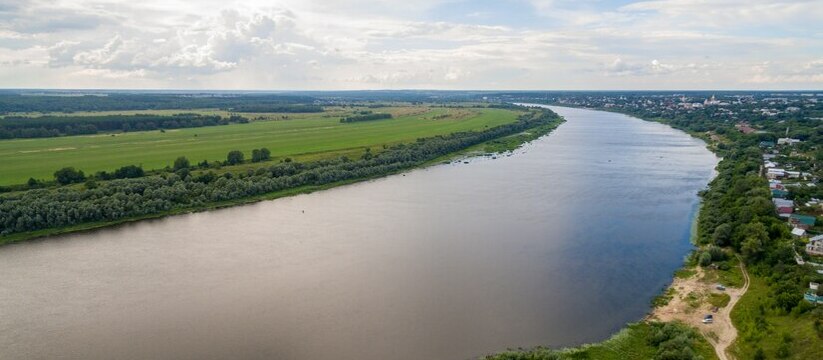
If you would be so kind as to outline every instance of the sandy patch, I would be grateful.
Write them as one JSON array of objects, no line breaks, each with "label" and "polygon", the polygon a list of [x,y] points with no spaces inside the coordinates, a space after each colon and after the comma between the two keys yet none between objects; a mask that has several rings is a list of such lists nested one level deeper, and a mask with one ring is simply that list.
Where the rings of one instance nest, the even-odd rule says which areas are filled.
[{"label": "sandy patch", "polygon": [[[748,275],[741,261],[741,267],[745,281],[743,288],[732,288],[728,287],[723,291],[716,289],[717,284],[703,281],[704,273],[703,269],[699,267],[695,268],[696,273],[687,279],[675,278],[670,288],[676,292],[667,305],[655,308],[649,316],[650,320],[671,321],[677,320],[690,325],[699,330],[714,347],[718,357],[722,360],[732,359],[725,351],[737,337],[737,331],[731,322],[730,315],[731,310],[748,288],[749,280]],[[727,293],[730,297],[730,301],[725,307],[721,308],[715,313],[712,305],[707,301],[711,293]],[[702,324],[703,316],[711,313],[714,317],[712,324]]]},{"label": "sandy patch", "polygon": [[63,151],[70,150],[74,150],[77,148],[73,147],[63,147],[59,148],[51,148],[47,149],[31,150],[22,150],[18,152],[20,153],[31,153],[48,152]]}]

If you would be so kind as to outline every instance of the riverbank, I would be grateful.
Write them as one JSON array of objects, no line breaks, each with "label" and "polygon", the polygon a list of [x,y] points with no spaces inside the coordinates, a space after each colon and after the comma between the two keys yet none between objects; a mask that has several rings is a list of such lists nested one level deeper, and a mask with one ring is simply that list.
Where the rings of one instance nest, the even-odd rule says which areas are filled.
[{"label": "riverbank", "polygon": [[[690,241],[696,249],[688,256],[682,267],[675,272],[670,284],[665,287],[660,295],[653,299],[649,314],[637,323],[631,323],[611,337],[601,342],[569,347],[560,349],[539,348],[504,352],[483,357],[487,360],[511,360],[528,359],[532,360],[589,358],[594,359],[647,359],[654,358],[657,351],[661,349],[660,344],[653,344],[648,341],[650,329],[668,324],[678,327],[689,341],[673,351],[700,356],[704,359],[726,359],[720,352],[725,353],[725,347],[729,346],[734,339],[731,334],[736,335],[730,316],[733,304],[724,310],[726,320],[719,323],[731,328],[731,331],[718,332],[706,331],[694,325],[701,324],[702,315],[698,315],[700,309],[712,309],[709,301],[711,289],[718,280],[733,286],[737,284],[732,279],[738,278],[727,271],[715,269],[705,275],[697,265],[695,257],[699,248],[698,234],[701,230],[699,223],[700,207],[694,212],[690,232]],[[563,104],[547,104],[515,103],[522,106],[546,105],[609,112],[638,118],[642,120],[664,124],[705,142],[706,148],[717,155],[717,140],[703,134],[675,127],[661,119],[652,120],[641,118],[610,109],[594,109]],[[745,291],[735,291],[735,303]],[[723,350],[717,351],[718,338],[722,340]],[[715,170],[713,178],[718,174]],[[685,311],[684,305],[690,311]]]},{"label": "riverbank", "polygon": [[[686,308],[695,312],[698,319],[703,319],[697,311],[706,309],[704,300],[719,302],[718,296],[712,296],[711,283],[740,288],[727,298],[728,304],[722,309],[725,337],[709,331],[703,333],[715,346],[719,358],[762,359],[770,357],[803,359],[823,356],[823,345],[818,338],[823,338],[822,313],[803,300],[802,293],[807,283],[816,281],[809,270],[794,264],[795,246],[802,245],[789,234],[785,221],[777,218],[770,200],[769,188],[758,170],[762,163],[758,137],[739,133],[728,124],[716,131],[707,130],[688,121],[672,119],[648,118],[611,109],[593,108],[597,110],[613,112],[670,125],[706,141],[708,149],[723,157],[717,168],[717,177],[701,195],[709,204],[708,212],[698,215],[697,244],[703,246],[677,274],[673,284],[654,303],[665,308],[672,299],[686,304],[679,309],[668,308],[678,316],[662,316],[668,319],[694,321],[695,317],[684,317],[682,313]],[[715,244],[722,246],[734,257],[716,263],[713,254],[710,259],[706,253],[717,253]],[[688,288],[688,282],[694,288],[685,294],[677,294],[677,287]],[[702,269],[695,266],[699,255],[706,258]],[[744,272],[740,255],[745,257],[748,270]],[[694,324],[699,329],[706,329],[702,322]],[[707,296],[701,300],[701,292]],[[658,314],[666,310],[656,310]]]},{"label": "riverbank", "polygon": [[371,175],[352,178],[315,185],[306,185],[260,194],[222,201],[206,202],[200,205],[179,207],[157,212],[104,221],[85,222],[80,224],[11,234],[0,236],[0,245],[55,235],[86,231],[149,219],[155,219],[170,216],[211,210],[275,199],[300,194],[304,194],[335,187],[392,175],[413,169],[428,166],[469,154],[473,154],[481,150],[485,153],[509,151],[550,132],[560,125],[564,120],[548,110],[549,118],[540,118],[529,126],[512,132],[494,132],[498,128],[503,128],[510,125],[504,125],[484,131],[491,134],[501,133],[501,136],[496,136],[475,144],[469,143],[449,153],[409,165],[396,167]]}]

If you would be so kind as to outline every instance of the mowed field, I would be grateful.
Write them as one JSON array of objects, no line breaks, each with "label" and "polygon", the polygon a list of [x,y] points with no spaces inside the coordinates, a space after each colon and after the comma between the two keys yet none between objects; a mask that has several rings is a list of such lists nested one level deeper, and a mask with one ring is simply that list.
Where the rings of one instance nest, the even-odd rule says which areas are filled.
[{"label": "mowed field", "polygon": [[54,171],[69,165],[90,174],[100,171],[110,171],[125,165],[141,165],[147,170],[163,168],[170,164],[179,156],[185,156],[194,164],[203,160],[222,161],[230,150],[242,150],[249,160],[252,149],[265,147],[270,150],[274,159],[289,157],[301,160],[332,156],[360,154],[367,146],[379,151],[382,145],[413,141],[418,138],[469,130],[478,130],[514,121],[519,113],[511,110],[479,108],[465,109],[407,107],[403,108],[372,109],[376,112],[390,112],[396,115],[394,119],[341,124],[338,117],[328,117],[329,113],[303,114],[284,120],[256,121],[244,124],[158,131],[105,134],[36,139],[0,140],[0,185],[21,184],[31,178],[52,180]]}]

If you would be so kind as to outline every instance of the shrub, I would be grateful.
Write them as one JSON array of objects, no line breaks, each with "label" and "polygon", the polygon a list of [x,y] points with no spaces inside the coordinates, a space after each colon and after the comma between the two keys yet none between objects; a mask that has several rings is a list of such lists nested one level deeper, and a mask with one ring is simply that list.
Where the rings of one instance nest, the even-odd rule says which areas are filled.
[{"label": "shrub", "polygon": [[702,252],[699,257],[699,265],[703,267],[710,265],[712,262],[712,255],[707,252]]},{"label": "shrub", "polygon": [[59,170],[54,173],[55,180],[62,185],[64,185],[81,182],[85,180],[85,176],[83,172],[84,171],[76,170],[72,167],[66,167]]},{"label": "shrub", "polygon": [[244,160],[244,155],[241,151],[237,150],[232,150],[234,151],[230,151],[227,155],[227,159],[226,163],[229,165],[234,165],[242,163]]},{"label": "shrub", "polygon": [[180,156],[174,161],[173,170],[176,171],[181,169],[188,168],[190,167],[190,163],[188,159],[184,156]]}]

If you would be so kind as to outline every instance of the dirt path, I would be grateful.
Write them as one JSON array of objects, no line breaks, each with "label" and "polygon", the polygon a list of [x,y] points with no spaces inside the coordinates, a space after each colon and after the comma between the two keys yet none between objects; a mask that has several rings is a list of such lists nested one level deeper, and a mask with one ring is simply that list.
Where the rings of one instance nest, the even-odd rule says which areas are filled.
[{"label": "dirt path", "polygon": [[730,314],[736,304],[739,300],[747,291],[750,283],[748,274],[742,259],[738,256],[740,262],[740,266],[744,279],[744,284],[737,296],[732,296],[729,304],[718,312],[717,317],[721,316],[726,320],[722,323],[727,326],[726,332],[728,336],[719,338],[716,343],[711,341],[720,360],[727,360],[731,357],[726,354],[727,348],[733,343],[737,336],[737,330],[733,325],[730,318]]},{"label": "dirt path", "polygon": [[[740,266],[744,279],[744,285],[740,288],[728,288],[722,291],[715,288],[717,284],[703,280],[705,273],[703,269],[699,267],[695,268],[695,274],[687,278],[675,278],[670,288],[675,292],[667,305],[655,308],[648,318],[663,321],[680,321],[700,330],[706,338],[713,346],[719,359],[727,360],[731,358],[726,352],[727,348],[733,343],[737,336],[737,331],[730,320],[730,312],[739,300],[747,290],[749,285],[749,276],[741,260]],[[712,310],[713,306],[707,301],[710,294],[727,293],[730,298],[728,304],[713,314]],[[712,324],[703,324],[702,321],[705,314],[712,314],[714,318]]]}]

